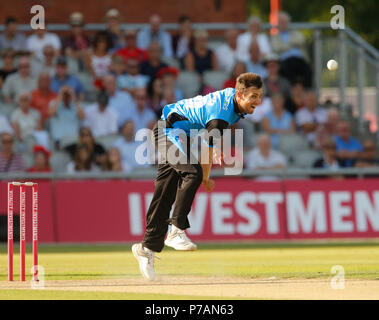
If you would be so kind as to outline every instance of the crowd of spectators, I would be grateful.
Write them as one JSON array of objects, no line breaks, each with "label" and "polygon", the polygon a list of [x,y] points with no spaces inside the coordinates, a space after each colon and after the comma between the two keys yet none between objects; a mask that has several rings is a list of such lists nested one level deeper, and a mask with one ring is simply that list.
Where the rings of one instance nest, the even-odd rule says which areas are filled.
[{"label": "crowd of spectators", "polygon": [[[122,19],[118,9],[109,9],[105,16],[106,28],[93,34],[86,32],[84,16],[79,11],[70,14],[70,31],[60,36],[47,29],[38,29],[27,35],[18,31],[16,18],[6,18],[4,31],[0,36],[0,131],[1,135],[0,158],[0,172],[49,172],[53,170],[50,160],[55,153],[66,153],[71,159],[64,170],[69,173],[84,171],[120,171],[129,172],[145,165],[137,163],[134,156],[139,145],[134,138],[137,131],[144,128],[151,129],[165,105],[186,98],[178,83],[180,73],[197,73],[200,84],[197,94],[205,94],[215,90],[235,86],[236,78],[243,72],[255,72],[263,77],[265,98],[253,115],[241,120],[235,128],[244,128],[244,151],[235,146],[235,154],[244,154],[244,164],[247,169],[283,169],[297,156],[283,147],[283,137],[297,135],[305,140],[307,148],[318,152],[319,158],[312,158],[307,166],[333,170],[343,167],[369,167],[378,165],[375,144],[371,139],[362,141],[352,136],[349,122],[341,118],[337,108],[326,108],[320,104],[312,87],[312,75],[306,39],[301,32],[289,29],[290,17],[285,11],[279,14],[278,34],[272,36],[262,30],[260,17],[249,17],[246,30],[226,29],[221,45],[211,45],[208,30],[192,29],[192,20],[186,15],[178,19],[178,31],[171,33],[163,29],[161,17],[155,13],[151,16],[147,27],[135,30],[121,28]],[[205,74],[209,71],[221,72],[227,76],[219,89],[206,84]],[[24,158],[27,153],[33,157],[28,167]]]}]

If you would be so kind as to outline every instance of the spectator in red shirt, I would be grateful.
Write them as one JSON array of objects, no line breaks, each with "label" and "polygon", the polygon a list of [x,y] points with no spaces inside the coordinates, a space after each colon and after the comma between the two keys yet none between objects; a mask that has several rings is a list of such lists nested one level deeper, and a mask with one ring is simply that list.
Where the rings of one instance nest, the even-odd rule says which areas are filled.
[{"label": "spectator in red shirt", "polygon": [[236,62],[236,64],[235,64],[230,78],[225,81],[223,85],[223,89],[231,87],[231,88],[235,88],[236,82],[237,77],[241,74],[246,72],[246,66],[244,62]]},{"label": "spectator in red shirt", "polygon": [[51,172],[50,164],[49,163],[50,153],[47,149],[40,145],[35,145],[34,148],[34,164],[32,167],[28,169],[28,172]]},{"label": "spectator in red shirt", "polygon": [[49,73],[43,72],[39,75],[38,84],[38,88],[31,92],[31,99],[30,106],[40,112],[42,117],[42,126],[45,122],[48,117],[49,117],[48,112],[50,102],[58,96],[50,89],[50,85],[51,79]]},{"label": "spectator in red shirt", "polygon": [[144,61],[148,60],[149,56],[147,51],[139,48],[137,46],[136,40],[137,36],[137,32],[134,30],[126,30],[125,33],[124,37],[126,46],[116,51],[114,55],[120,56],[124,58],[126,62],[129,58],[137,59],[140,63]]}]

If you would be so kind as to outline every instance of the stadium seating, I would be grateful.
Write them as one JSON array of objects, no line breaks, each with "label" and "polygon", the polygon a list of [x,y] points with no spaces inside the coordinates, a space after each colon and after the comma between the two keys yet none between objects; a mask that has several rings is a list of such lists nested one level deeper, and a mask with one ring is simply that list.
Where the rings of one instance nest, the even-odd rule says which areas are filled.
[{"label": "stadium seating", "polygon": [[66,153],[62,151],[58,151],[60,152],[54,152],[51,157],[50,160],[50,164],[53,171],[53,172],[62,173],[66,172],[67,166],[68,164],[71,160],[70,156]]},{"label": "stadium seating", "polygon": [[180,69],[180,64],[178,60],[174,58],[167,57],[163,57],[162,60],[162,61],[170,66],[174,67],[178,69]]},{"label": "stadium seating", "polygon": [[204,82],[205,84],[214,88],[217,90],[223,89],[222,88],[225,81],[225,80],[229,78],[229,74],[221,71],[205,71],[203,77],[204,75]]},{"label": "stadium seating", "polygon": [[322,155],[321,153],[315,150],[305,150],[299,152],[299,151],[294,154],[292,154],[292,158],[294,167],[307,169],[312,167],[315,161],[321,157]]},{"label": "stadium seating", "polygon": [[14,105],[5,103],[6,102],[0,102],[0,114],[1,114],[5,116],[9,119],[12,113],[16,108]]},{"label": "stadium seating", "polygon": [[182,91],[185,98],[189,98],[194,96],[198,94],[200,87],[200,80],[199,75],[195,72],[186,71],[182,71],[179,75],[177,79],[177,87]]},{"label": "stadium seating", "polygon": [[119,136],[120,135],[113,134],[112,135],[108,135],[96,138],[97,143],[101,144],[107,151],[111,148],[113,144]]},{"label": "stadium seating", "polygon": [[309,145],[306,139],[303,135],[297,133],[294,133],[290,134],[281,134],[279,137],[279,150],[285,154],[286,156],[290,156],[295,152],[307,150],[309,149]]},{"label": "stadium seating", "polygon": [[77,142],[78,140],[78,135],[69,135],[62,137],[60,140],[60,148],[63,149],[68,146]]}]

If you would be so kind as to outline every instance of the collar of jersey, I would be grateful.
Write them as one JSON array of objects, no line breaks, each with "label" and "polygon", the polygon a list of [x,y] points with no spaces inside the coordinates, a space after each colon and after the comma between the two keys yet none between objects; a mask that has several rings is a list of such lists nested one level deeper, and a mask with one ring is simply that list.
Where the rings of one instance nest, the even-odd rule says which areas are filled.
[{"label": "collar of jersey", "polygon": [[234,96],[233,100],[234,110],[237,115],[242,118],[245,118],[246,113],[241,113],[239,110],[238,105]]}]

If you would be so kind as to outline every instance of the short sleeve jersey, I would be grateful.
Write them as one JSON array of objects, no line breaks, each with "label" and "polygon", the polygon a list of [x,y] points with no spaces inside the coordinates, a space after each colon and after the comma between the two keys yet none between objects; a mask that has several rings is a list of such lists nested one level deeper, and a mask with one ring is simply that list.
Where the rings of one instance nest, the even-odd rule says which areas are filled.
[{"label": "short sleeve jersey", "polygon": [[163,109],[161,119],[166,121],[170,114],[175,113],[182,117],[181,119],[173,124],[173,128],[178,128],[184,130],[188,136],[191,129],[199,129],[206,128],[209,121],[214,120],[223,120],[228,123],[229,126],[239,121],[245,114],[237,113],[235,110],[233,99],[235,95],[235,88],[228,88],[220,91],[213,92],[204,96],[200,95],[190,99],[181,100],[173,104],[166,105]]}]

